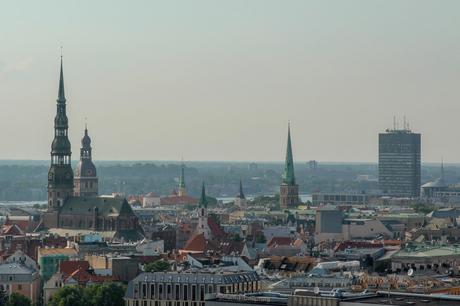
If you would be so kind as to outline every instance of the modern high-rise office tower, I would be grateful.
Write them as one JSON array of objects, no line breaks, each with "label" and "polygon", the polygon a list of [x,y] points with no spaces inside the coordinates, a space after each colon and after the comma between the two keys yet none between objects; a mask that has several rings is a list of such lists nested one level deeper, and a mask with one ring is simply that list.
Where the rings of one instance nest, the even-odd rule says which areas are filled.
[{"label": "modern high-rise office tower", "polygon": [[419,197],[420,193],[421,175],[421,134],[412,132],[405,123],[404,128],[400,129],[395,128],[391,130],[387,129],[384,133],[379,133],[379,186],[384,195],[399,197]]}]

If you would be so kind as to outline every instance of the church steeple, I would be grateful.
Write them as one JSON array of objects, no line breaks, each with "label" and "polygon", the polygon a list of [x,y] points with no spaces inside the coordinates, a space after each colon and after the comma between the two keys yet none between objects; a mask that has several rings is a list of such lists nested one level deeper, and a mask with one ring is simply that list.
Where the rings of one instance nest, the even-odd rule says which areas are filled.
[{"label": "church steeple", "polygon": [[245,199],[245,196],[243,192],[242,180],[240,178],[239,187],[239,193],[237,197],[240,199]]},{"label": "church steeple", "polygon": [[91,138],[90,138],[88,133],[87,124],[85,124],[84,136],[83,137],[81,143],[80,155],[81,159],[91,159],[92,157]]},{"label": "church steeple", "polygon": [[63,68],[63,64],[62,55],[61,53],[61,58],[60,73],[60,77],[58,93],[58,97],[57,102],[64,103],[66,102],[64,86],[64,81]]},{"label": "church steeple", "polygon": [[293,158],[291,141],[290,128],[290,122],[288,125],[288,130],[287,147],[286,151],[285,164],[284,171],[282,179],[283,183],[289,185],[295,185],[295,180],[294,169]]},{"label": "church steeple", "polygon": [[181,164],[181,170],[179,179],[178,190],[178,195],[181,196],[185,196],[186,194],[185,176],[184,171],[185,173],[185,166],[183,162]]},{"label": "church steeple", "polygon": [[199,202],[199,216],[197,229],[197,233],[199,234],[203,234],[206,240],[210,239],[211,235],[211,231],[209,227],[208,220],[207,207],[208,203],[206,194],[205,189],[205,185],[203,181],[202,186],[201,196]]},{"label": "church steeple", "polygon": [[88,132],[87,123],[85,125],[84,135],[81,142],[80,156],[80,160],[77,165],[75,171],[75,176],[74,195],[80,197],[84,197],[97,196],[98,192],[98,179],[95,165],[92,161],[92,154],[91,139]]},{"label": "church steeple", "polygon": [[236,197],[234,202],[236,206],[242,207],[246,207],[247,202],[245,196],[243,192],[242,180],[240,178],[239,187],[239,192]]},{"label": "church steeple", "polygon": [[294,170],[294,166],[292,150],[290,128],[290,122],[288,125],[287,150],[286,148],[285,164],[284,171],[282,177],[282,182],[280,186],[280,207],[284,208],[296,206],[299,204],[298,187],[295,180]]},{"label": "church steeple", "polygon": [[202,186],[201,196],[199,202],[199,207],[202,208],[207,208],[208,202],[205,189],[205,184],[203,181]]},{"label": "church steeple", "polygon": [[54,121],[54,139],[51,146],[51,164],[48,176],[48,211],[57,211],[67,198],[72,195],[73,187],[73,172],[71,166],[71,146],[68,137],[68,119],[66,113],[66,101],[64,89],[63,62],[61,54],[60,71],[60,76],[58,94],[56,115]]}]

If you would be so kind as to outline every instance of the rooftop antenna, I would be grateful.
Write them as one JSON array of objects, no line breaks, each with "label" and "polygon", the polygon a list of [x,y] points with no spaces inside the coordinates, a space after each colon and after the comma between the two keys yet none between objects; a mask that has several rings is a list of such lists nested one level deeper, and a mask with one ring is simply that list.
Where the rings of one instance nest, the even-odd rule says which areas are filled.
[{"label": "rooftop antenna", "polygon": [[63,57],[63,46],[61,46],[60,49],[60,56],[62,60]]},{"label": "rooftop antenna", "polygon": [[396,117],[394,114],[393,119],[393,130],[396,130]]},{"label": "rooftop antenna", "polygon": [[406,117],[404,114],[403,119],[403,130],[406,130]]}]

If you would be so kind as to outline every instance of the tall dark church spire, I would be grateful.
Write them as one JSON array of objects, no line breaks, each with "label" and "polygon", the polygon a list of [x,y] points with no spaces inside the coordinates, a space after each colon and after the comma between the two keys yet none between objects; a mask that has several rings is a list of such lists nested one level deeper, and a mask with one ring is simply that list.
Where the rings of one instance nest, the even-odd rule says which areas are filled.
[{"label": "tall dark church spire", "polygon": [[202,185],[201,195],[199,201],[199,207],[202,208],[207,208],[208,202],[205,189],[205,184],[203,180]]},{"label": "tall dark church spire", "polygon": [[236,196],[241,199],[245,199],[245,196],[243,192],[242,180],[240,178],[239,187],[239,194]]},{"label": "tall dark church spire", "polygon": [[61,55],[60,72],[60,79],[59,84],[56,115],[54,121],[54,138],[51,147],[51,164],[48,175],[48,211],[57,211],[68,197],[72,195],[73,191],[73,172],[71,166],[71,146],[68,137],[68,119],[66,113],[66,100],[64,90],[63,61]]},{"label": "tall dark church spire", "polygon": [[285,161],[285,166],[283,176],[283,183],[288,184],[294,185],[295,183],[294,167],[293,162],[293,158],[291,141],[290,126],[290,122],[288,125],[288,132],[287,145]]},{"label": "tall dark church spire", "polygon": [[178,188],[178,195],[181,196],[185,196],[186,194],[185,176],[185,166],[183,162],[181,164],[181,169],[179,181]]},{"label": "tall dark church spire", "polygon": [[62,53],[61,56],[61,60],[60,73],[60,77],[58,93],[58,97],[57,101],[61,103],[65,103],[66,101],[65,96],[64,83],[63,68],[63,64]]}]

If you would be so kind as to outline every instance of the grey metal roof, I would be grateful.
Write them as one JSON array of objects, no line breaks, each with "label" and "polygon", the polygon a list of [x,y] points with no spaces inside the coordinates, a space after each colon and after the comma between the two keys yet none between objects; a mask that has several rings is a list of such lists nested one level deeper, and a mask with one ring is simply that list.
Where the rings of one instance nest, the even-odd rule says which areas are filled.
[{"label": "grey metal roof", "polygon": [[28,275],[32,274],[36,271],[23,265],[15,263],[3,263],[5,264],[0,264],[0,274],[17,275],[21,274],[22,275]]},{"label": "grey metal roof", "polygon": [[134,282],[150,282],[193,283],[218,284],[230,284],[248,281],[255,281],[259,280],[258,275],[254,272],[230,273],[223,274],[201,273],[189,273],[167,272],[156,272],[152,273],[142,273],[132,280]]}]

